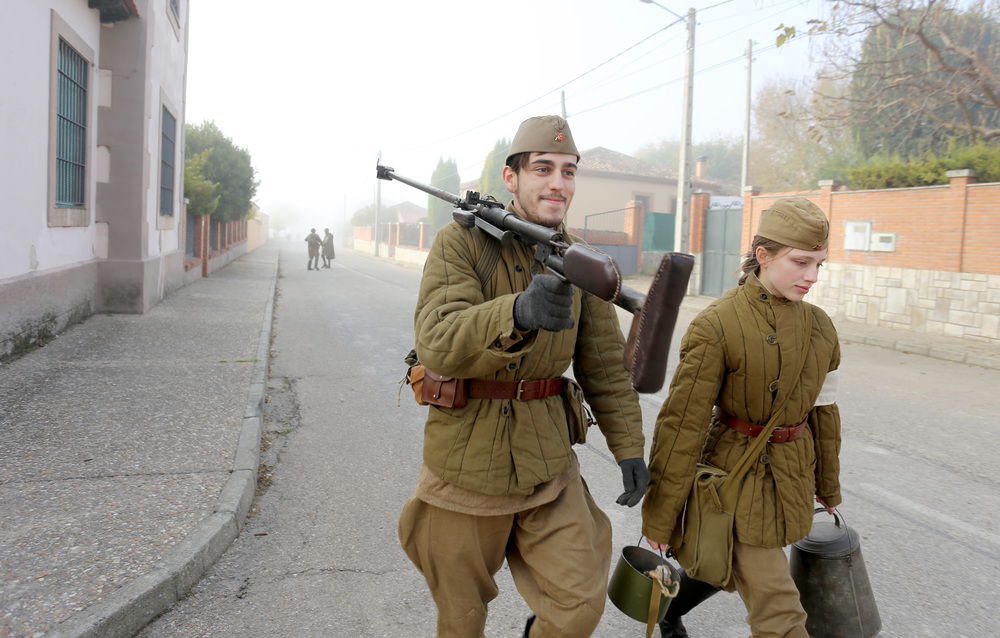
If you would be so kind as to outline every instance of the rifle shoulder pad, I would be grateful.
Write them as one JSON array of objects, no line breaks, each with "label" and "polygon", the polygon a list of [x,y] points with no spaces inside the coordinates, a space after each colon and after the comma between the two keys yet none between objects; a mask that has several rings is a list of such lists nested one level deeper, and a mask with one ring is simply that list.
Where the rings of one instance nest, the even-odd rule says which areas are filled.
[{"label": "rifle shoulder pad", "polygon": [[626,345],[624,359],[625,367],[629,371],[633,388],[640,393],[656,392],[663,386],[671,339],[677,319],[681,302],[686,293],[694,261],[694,256],[682,253],[668,253],[662,260],[642,308],[634,317]]}]

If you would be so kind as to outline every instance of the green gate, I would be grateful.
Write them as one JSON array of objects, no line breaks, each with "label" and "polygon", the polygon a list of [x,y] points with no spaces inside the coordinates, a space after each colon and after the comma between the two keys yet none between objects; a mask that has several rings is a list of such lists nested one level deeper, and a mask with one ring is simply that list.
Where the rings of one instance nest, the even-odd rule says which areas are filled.
[{"label": "green gate", "polygon": [[670,252],[674,250],[674,221],[675,215],[671,213],[661,213],[651,212],[645,214],[643,233],[643,251],[651,251]]},{"label": "green gate", "polygon": [[742,255],[740,251],[740,237],[742,229],[742,198],[732,197],[712,197],[709,207],[705,212],[705,233],[701,295],[718,297],[738,283]]}]

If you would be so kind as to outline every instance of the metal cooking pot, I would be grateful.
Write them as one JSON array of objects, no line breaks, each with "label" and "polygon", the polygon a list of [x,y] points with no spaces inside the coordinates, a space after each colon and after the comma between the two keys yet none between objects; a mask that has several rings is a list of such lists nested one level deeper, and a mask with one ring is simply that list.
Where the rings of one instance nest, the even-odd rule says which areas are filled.
[{"label": "metal cooking pot", "polygon": [[673,595],[676,596],[679,579],[678,571],[660,555],[639,546],[626,546],[622,550],[617,564],[608,585],[608,596],[618,609],[635,620],[645,623],[650,627],[654,627],[665,615],[671,598],[663,595],[661,586],[646,574],[663,565],[669,572]]}]

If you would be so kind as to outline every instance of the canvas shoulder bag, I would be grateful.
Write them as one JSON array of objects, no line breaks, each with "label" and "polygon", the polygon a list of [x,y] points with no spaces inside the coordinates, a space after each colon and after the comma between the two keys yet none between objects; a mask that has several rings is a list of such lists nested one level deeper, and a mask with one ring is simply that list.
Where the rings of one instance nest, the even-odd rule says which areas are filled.
[{"label": "canvas shoulder bag", "polygon": [[[671,551],[689,576],[720,588],[728,583],[731,576],[735,510],[742,480],[753,459],[758,457],[778,423],[778,418],[783,418],[787,401],[794,389],[793,385],[758,436],[730,472],[704,463],[697,463],[694,479],[679,526],[675,528],[670,543]],[[808,350],[812,324],[812,311],[806,307],[805,342],[800,359],[800,366],[794,382],[798,383]]]}]

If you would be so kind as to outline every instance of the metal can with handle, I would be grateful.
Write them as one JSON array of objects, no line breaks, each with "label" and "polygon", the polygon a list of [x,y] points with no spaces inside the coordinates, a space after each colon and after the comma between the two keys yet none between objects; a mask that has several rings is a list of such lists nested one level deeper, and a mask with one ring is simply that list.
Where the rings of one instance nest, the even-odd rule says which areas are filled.
[{"label": "metal can with handle", "polygon": [[847,526],[839,512],[835,511],[832,521],[816,520],[815,514],[827,511],[822,506],[814,511],[814,520],[809,535],[792,545],[790,553],[790,570],[799,592],[802,605],[808,615],[806,627],[812,638],[875,638],[881,629],[881,622],[873,592],[861,552],[859,536],[854,530]]}]

